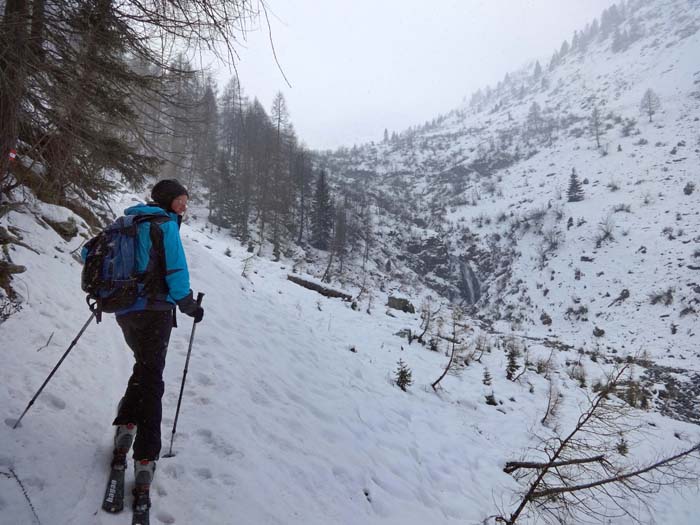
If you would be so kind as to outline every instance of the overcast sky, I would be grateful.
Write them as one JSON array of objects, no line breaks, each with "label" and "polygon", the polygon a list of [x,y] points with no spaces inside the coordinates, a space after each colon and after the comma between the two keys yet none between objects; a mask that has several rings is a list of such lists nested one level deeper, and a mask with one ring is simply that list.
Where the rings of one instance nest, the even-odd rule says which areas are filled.
[{"label": "overcast sky", "polygon": [[[274,60],[266,27],[249,33],[236,68],[247,96],[256,96],[269,111],[274,94],[281,89],[287,102],[291,118],[300,139],[313,149],[324,149],[381,139],[385,127],[391,133],[431,119],[456,107],[475,90],[502,79],[506,72],[514,70],[535,59],[540,59],[545,66],[554,50],[577,29],[581,29],[615,0],[412,0],[268,0],[272,36],[279,61],[291,85],[287,86]],[[221,87],[230,75],[227,67],[218,66],[217,78]]]}]

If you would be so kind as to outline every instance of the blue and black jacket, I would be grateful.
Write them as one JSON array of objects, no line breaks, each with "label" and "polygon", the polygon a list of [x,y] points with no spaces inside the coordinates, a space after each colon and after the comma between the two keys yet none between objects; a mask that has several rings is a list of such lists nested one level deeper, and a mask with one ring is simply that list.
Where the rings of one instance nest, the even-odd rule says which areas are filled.
[{"label": "blue and black jacket", "polygon": [[175,304],[181,304],[181,308],[192,301],[187,263],[179,232],[181,217],[154,204],[139,204],[125,209],[125,215],[148,215],[163,216],[162,220],[145,221],[139,224],[137,254],[136,252],[137,271],[145,274],[144,284],[145,294],[127,309],[116,312],[117,316],[136,311],[147,310],[168,310],[174,308]]}]

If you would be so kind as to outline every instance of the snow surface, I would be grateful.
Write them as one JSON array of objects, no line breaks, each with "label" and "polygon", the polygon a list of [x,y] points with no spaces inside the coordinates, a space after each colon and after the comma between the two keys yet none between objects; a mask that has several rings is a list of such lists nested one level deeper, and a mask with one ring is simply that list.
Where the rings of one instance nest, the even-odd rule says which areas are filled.
[{"label": "snow surface", "polygon": [[[197,329],[172,458],[159,460],[153,491],[152,523],[261,524],[370,524],[481,523],[489,515],[512,509],[518,484],[501,470],[505,461],[519,458],[533,443],[530,430],[547,431],[538,423],[546,406],[547,380],[531,371],[516,384],[503,378],[506,356],[501,350],[492,352],[457,376],[448,375],[438,395],[428,387],[440,374],[447,357],[393,334],[404,328],[419,329],[419,316],[392,311],[390,316],[378,301],[371,315],[295,285],[285,278],[291,267],[256,257],[246,263],[247,253],[226,232],[216,233],[192,218],[181,228],[195,291],[205,291],[205,318]],[[126,515],[111,516],[99,510],[112,446],[111,419],[130,372],[132,358],[111,315],[98,326],[92,324],[16,430],[8,426],[21,412],[89,315],[79,288],[80,264],[69,254],[81,244],[80,236],[68,242],[38,224],[33,213],[10,212],[1,222],[21,229],[25,242],[41,251],[41,256],[17,246],[12,255],[15,263],[26,265],[29,271],[18,279],[24,308],[1,325],[0,401],[5,421],[0,428],[0,523],[10,525],[36,522],[17,482],[5,476],[11,471],[19,477],[42,524],[115,524],[129,521]],[[699,442],[700,428],[648,413],[639,413],[647,429],[642,440],[633,446],[643,460]],[[165,373],[163,453],[167,451],[191,326],[185,316],[179,316],[180,327],[173,332]],[[696,493],[665,490],[653,500],[658,523],[692,524],[700,508]],[[584,392],[562,372],[558,381],[565,396],[559,422],[566,429],[584,402]],[[392,381],[399,357],[412,368],[414,384],[404,393]],[[490,370],[499,407],[486,405],[483,397],[492,390],[481,383],[484,365]],[[28,210],[40,216],[44,204],[29,202]],[[119,210],[131,204],[129,195],[113,206]],[[533,355],[550,353],[534,345]],[[87,232],[80,218],[74,217],[82,232]]]}]

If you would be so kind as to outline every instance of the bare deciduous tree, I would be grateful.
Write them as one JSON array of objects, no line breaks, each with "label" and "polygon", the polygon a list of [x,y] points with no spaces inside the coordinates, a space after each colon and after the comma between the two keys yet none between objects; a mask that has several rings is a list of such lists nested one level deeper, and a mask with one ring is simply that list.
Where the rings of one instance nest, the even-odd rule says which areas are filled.
[{"label": "bare deciduous tree", "polygon": [[652,122],[652,118],[655,113],[660,109],[661,105],[660,100],[658,96],[651,88],[647,89],[642,98],[640,104],[640,109],[642,113],[646,114],[649,118],[649,122]]},{"label": "bare deciduous tree", "polygon": [[[437,391],[437,388],[446,375],[457,366],[457,357],[459,352],[463,349],[461,336],[464,334],[467,328],[465,325],[460,324],[462,313],[461,309],[455,308],[452,313],[452,334],[448,339],[451,345],[449,360],[442,373],[431,385],[432,389]],[[462,361],[464,364],[468,363],[469,357],[467,355]]]},{"label": "bare deciduous tree", "polygon": [[637,521],[639,516],[633,513],[629,500],[636,500],[650,512],[645,497],[665,485],[696,481],[698,475],[687,468],[688,461],[699,459],[700,444],[648,463],[639,464],[628,458],[627,436],[641,430],[631,417],[629,406],[615,395],[627,370],[627,365],[612,372],[605,384],[578,419],[572,431],[565,435],[555,432],[554,436],[542,439],[536,450],[543,459],[507,462],[503,470],[525,483],[526,488],[514,512],[496,517],[497,522],[513,525],[529,513],[535,513],[548,523],[582,523],[591,521],[602,522],[625,516]]}]

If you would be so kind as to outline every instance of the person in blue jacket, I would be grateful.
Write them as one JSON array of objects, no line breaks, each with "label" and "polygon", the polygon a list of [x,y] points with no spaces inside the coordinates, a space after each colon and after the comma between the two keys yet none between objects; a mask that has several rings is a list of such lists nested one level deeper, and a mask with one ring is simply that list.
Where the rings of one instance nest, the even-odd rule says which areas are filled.
[{"label": "person in blue jacket", "polygon": [[129,308],[116,312],[116,319],[135,358],[133,370],[113,424],[116,428],[112,466],[126,466],[126,458],[133,441],[133,457],[135,465],[136,490],[147,491],[152,481],[161,448],[162,397],[164,392],[163,372],[171,330],[175,325],[175,306],[198,323],[203,319],[204,310],[194,299],[190,286],[187,263],[179,232],[182,217],[187,208],[188,192],[177,180],[161,180],[153,186],[151,194],[152,202],[133,206],[125,210],[126,215],[154,214],[156,218],[139,224],[136,259],[138,268],[145,276],[142,296]]}]

